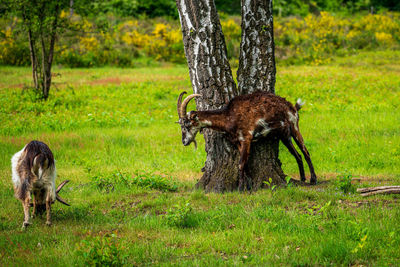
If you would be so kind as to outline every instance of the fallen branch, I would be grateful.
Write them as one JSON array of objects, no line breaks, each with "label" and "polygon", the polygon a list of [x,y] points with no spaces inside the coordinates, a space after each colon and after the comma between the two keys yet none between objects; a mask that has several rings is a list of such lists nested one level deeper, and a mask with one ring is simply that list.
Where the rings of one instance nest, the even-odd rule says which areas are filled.
[{"label": "fallen branch", "polygon": [[381,186],[377,187],[373,187],[363,188],[358,188],[357,191],[358,192],[362,193],[374,191],[380,190],[391,189],[400,188],[400,186]]},{"label": "fallen branch", "polygon": [[377,187],[361,188],[357,189],[357,192],[361,193],[362,196],[368,196],[378,194],[400,194],[400,186],[379,186],[381,187]]}]

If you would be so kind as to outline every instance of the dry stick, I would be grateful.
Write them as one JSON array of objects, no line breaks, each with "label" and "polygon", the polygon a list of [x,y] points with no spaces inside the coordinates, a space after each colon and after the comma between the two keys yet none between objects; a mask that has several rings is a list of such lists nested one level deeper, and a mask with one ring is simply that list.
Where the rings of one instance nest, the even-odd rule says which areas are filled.
[{"label": "dry stick", "polygon": [[400,186],[381,186],[377,187],[373,187],[363,188],[359,188],[358,187],[357,192],[363,193],[375,191],[381,190],[392,189],[400,189]]},{"label": "dry stick", "polygon": [[361,196],[368,196],[378,194],[400,194],[400,188],[393,188],[391,189],[380,190],[364,193],[362,193]]}]

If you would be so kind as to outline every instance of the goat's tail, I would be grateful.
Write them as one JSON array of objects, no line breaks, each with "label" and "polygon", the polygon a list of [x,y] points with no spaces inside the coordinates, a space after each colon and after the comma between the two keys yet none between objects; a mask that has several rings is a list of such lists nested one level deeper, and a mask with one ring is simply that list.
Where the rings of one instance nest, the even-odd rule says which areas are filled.
[{"label": "goat's tail", "polygon": [[295,106],[295,108],[298,112],[300,110],[305,103],[306,102],[303,102],[300,98],[298,99],[297,100]]}]

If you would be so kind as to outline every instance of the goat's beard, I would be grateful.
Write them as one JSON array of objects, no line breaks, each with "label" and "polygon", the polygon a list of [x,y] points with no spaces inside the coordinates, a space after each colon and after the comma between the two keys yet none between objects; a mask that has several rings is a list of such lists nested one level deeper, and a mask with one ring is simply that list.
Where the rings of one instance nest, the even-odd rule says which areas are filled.
[{"label": "goat's beard", "polygon": [[194,138],[192,142],[194,143],[194,146],[196,150],[197,148],[197,143],[195,139]]}]

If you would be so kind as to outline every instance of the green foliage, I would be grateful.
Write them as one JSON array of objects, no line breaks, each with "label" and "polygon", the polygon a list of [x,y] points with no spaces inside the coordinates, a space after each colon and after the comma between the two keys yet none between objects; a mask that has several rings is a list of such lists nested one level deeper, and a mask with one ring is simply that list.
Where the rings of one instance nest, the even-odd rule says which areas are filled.
[{"label": "green foliage", "polygon": [[263,181],[264,184],[268,186],[268,187],[271,191],[275,191],[274,190],[276,187],[276,185],[273,185],[272,182],[272,178],[270,178],[266,181]]},{"label": "green foliage", "polygon": [[351,183],[353,178],[352,174],[341,174],[336,177],[336,179],[335,183],[336,187],[344,193],[346,194],[349,193],[355,193],[356,189],[354,185]]},{"label": "green foliage", "polygon": [[118,171],[107,175],[96,175],[91,178],[94,185],[101,190],[105,190],[107,192],[114,191],[115,187],[118,186],[129,188],[132,186],[136,186],[144,188],[160,190],[161,191],[168,191],[172,192],[177,191],[178,187],[177,185],[171,181],[171,177],[166,178],[160,175],[145,172],[141,172],[137,171],[131,178],[128,174],[124,174]]},{"label": "green foliage", "polygon": [[293,183],[291,182],[292,178],[290,176],[286,176],[285,179],[287,187],[289,188],[293,186]]},{"label": "green foliage", "polygon": [[193,226],[194,221],[193,220],[193,215],[192,208],[190,202],[187,202],[183,205],[177,204],[170,208],[169,208],[164,216],[168,225],[171,226],[179,227],[180,228],[184,228]]},{"label": "green foliage", "polygon": [[178,12],[176,6],[176,2],[173,0],[154,0],[150,1],[146,0],[112,0],[110,1],[92,1],[91,5],[94,11],[93,14],[109,14],[109,13],[124,17],[148,17],[152,18],[165,16],[170,17],[177,19],[178,17]]},{"label": "green foliage", "polygon": [[[143,58],[153,61],[165,61],[177,63],[186,63],[180,26],[178,21],[168,20],[162,18],[152,19],[129,19],[118,17],[104,17],[105,23],[99,17],[93,18],[77,15],[70,16],[66,10],[61,10],[60,19],[63,23],[63,33],[55,48],[55,62],[63,66],[74,67],[89,67],[109,65],[123,67],[136,67],[140,65]],[[315,65],[321,65],[329,63],[335,55],[345,56],[357,50],[396,49],[400,48],[400,13],[390,12],[371,15],[343,16],[326,12],[322,12],[317,15],[309,14],[303,18],[297,17],[281,17],[275,18],[274,27],[277,61],[286,64],[298,64],[310,62]],[[20,19],[0,19],[0,64],[15,65],[29,65],[29,49],[26,35],[19,30],[17,26],[22,23]],[[241,30],[239,17],[224,16],[221,20],[228,56],[233,66],[237,66],[240,47]]]},{"label": "green foliage", "polygon": [[92,237],[92,236],[82,240],[76,247],[76,253],[79,257],[83,258],[84,264],[92,266],[122,266],[126,264],[127,255],[124,247],[120,245],[118,238],[113,232],[112,234],[108,234],[96,236]]},{"label": "green foliage", "polygon": [[334,12],[332,13],[352,14],[364,11],[371,11],[375,12],[383,10],[400,11],[400,5],[398,2],[389,0],[384,1],[376,0],[355,0],[351,1],[337,0],[318,0],[314,1],[294,0],[273,0],[273,8],[274,14],[281,17],[294,16],[306,16],[311,13],[312,14],[316,14],[323,11]]}]

